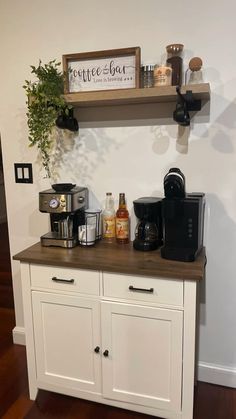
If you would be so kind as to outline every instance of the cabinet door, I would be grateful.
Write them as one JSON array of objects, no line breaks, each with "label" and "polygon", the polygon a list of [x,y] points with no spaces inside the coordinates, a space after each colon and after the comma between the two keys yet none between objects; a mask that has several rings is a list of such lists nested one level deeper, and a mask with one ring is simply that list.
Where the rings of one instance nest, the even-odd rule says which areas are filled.
[{"label": "cabinet door", "polygon": [[102,302],[102,343],[103,351],[108,350],[102,357],[103,383],[103,395],[108,398],[163,409],[176,410],[181,409],[182,356],[183,315],[182,311],[106,302]]},{"label": "cabinet door", "polygon": [[33,291],[32,295],[34,324],[37,378],[40,388],[40,383],[47,383],[52,384],[66,388],[71,388],[100,393],[101,389],[101,358],[98,353],[93,350],[97,347],[100,347],[100,309],[99,302],[78,297]]}]

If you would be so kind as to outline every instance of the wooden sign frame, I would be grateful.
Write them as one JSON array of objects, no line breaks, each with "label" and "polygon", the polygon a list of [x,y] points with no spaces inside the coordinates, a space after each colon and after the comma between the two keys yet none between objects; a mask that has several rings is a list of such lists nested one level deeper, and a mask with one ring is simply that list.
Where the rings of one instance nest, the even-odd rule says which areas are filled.
[{"label": "wooden sign frame", "polygon": [[133,88],[139,88],[140,74],[141,52],[140,47],[133,47],[131,48],[127,48],[99,51],[87,52],[83,53],[67,54],[63,55],[62,59],[63,63],[63,70],[66,76],[64,89],[65,94],[83,92]]}]

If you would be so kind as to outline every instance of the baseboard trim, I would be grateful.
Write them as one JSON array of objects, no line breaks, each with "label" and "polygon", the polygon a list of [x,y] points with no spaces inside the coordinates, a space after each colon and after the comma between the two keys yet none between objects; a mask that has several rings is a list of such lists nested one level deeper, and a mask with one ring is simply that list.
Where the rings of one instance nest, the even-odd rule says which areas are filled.
[{"label": "baseboard trim", "polygon": [[13,340],[14,344],[24,345],[24,346],[26,345],[25,336],[25,329],[23,327],[19,327],[17,326],[12,330]]},{"label": "baseboard trim", "polygon": [[219,385],[236,388],[236,368],[227,367],[222,365],[212,364],[203,362],[199,362],[198,367],[198,375],[197,379],[200,381],[206,382]]}]

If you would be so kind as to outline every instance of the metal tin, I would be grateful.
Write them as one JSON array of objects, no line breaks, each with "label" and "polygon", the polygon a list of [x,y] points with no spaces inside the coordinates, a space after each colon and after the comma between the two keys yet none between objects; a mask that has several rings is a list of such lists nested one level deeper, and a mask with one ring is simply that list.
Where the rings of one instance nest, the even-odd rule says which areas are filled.
[{"label": "metal tin", "polygon": [[146,88],[153,87],[154,83],[154,65],[148,64],[150,65],[143,65],[141,68],[141,87]]}]

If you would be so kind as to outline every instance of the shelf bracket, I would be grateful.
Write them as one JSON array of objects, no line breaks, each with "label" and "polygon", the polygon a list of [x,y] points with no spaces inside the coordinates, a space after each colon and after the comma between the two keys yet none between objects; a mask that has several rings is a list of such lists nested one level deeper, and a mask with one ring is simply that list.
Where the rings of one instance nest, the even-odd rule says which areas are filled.
[{"label": "shelf bracket", "polygon": [[[186,102],[188,112],[189,111],[200,111],[202,106],[202,101],[199,99],[195,99],[191,90],[187,90],[185,94],[183,94],[184,99]],[[176,88],[177,94],[178,92]]]},{"label": "shelf bracket", "polygon": [[176,88],[177,98],[177,102],[175,111],[173,113],[173,117],[174,121],[183,126],[189,126],[190,124],[190,120],[189,111],[200,111],[202,106],[202,101],[198,99],[195,99],[191,90],[187,90],[185,94],[180,93],[180,88],[178,85]]}]

